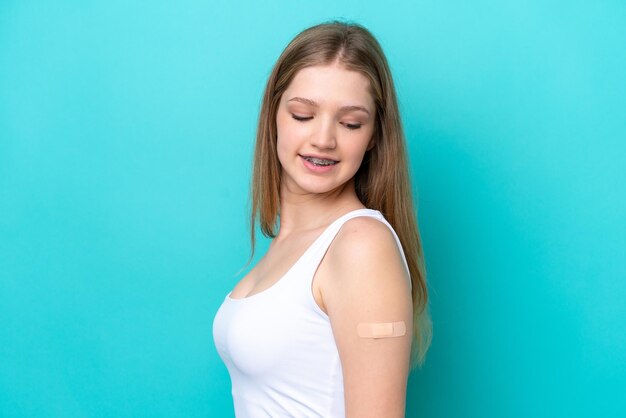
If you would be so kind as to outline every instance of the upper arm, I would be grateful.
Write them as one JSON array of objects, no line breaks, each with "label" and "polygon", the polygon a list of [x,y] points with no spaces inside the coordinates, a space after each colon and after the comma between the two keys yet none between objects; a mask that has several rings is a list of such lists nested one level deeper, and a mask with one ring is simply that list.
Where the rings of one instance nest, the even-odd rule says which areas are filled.
[{"label": "upper arm", "polygon": [[[412,302],[408,275],[399,249],[391,232],[387,226],[372,218],[358,217],[346,222],[331,245],[325,259],[329,279],[324,288],[322,296],[331,324],[341,361],[343,374],[346,417],[404,417],[412,333]],[[357,335],[357,323],[393,322],[405,321],[407,331],[404,336],[387,338],[363,338]]]}]

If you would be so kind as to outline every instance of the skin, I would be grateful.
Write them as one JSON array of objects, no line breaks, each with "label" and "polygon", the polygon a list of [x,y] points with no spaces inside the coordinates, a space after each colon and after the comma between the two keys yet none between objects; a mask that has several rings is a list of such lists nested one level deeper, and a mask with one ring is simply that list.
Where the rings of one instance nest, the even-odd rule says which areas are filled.
[{"label": "skin", "polygon": [[[347,70],[336,63],[328,66],[307,67],[298,72],[281,98],[277,115],[277,150],[282,169],[279,234],[272,242],[267,253],[253,269],[233,290],[231,297],[247,297],[269,288],[286,272],[330,223],[345,213],[364,207],[356,195],[353,177],[360,166],[366,151],[375,145],[372,137],[375,121],[375,105],[369,89],[369,80],[360,73]],[[329,317],[342,365],[346,414],[347,418],[390,417],[404,417],[412,328],[412,307],[409,280],[398,247],[390,230],[379,221],[366,217],[356,217],[345,223],[330,246],[315,275],[312,290],[316,302]],[[359,337],[355,331],[359,322],[389,322],[404,321],[409,332],[403,337],[372,339]],[[306,167],[302,155],[315,155],[339,161],[328,173],[317,173]]]}]

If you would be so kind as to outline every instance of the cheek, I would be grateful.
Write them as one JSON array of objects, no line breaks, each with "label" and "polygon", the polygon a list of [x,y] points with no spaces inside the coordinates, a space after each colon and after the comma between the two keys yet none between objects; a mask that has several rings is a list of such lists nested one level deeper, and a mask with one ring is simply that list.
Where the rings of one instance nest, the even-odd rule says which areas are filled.
[{"label": "cheek", "polygon": [[289,147],[290,139],[291,137],[289,129],[283,124],[281,126],[280,122],[277,126],[277,141],[276,145],[278,153],[285,152]]},{"label": "cheek", "polygon": [[352,154],[357,158],[362,158],[367,151],[369,146],[372,139],[372,132],[364,132],[364,134],[358,138],[354,138],[352,150]]},{"label": "cheek", "polygon": [[291,161],[292,161],[297,152],[297,146],[296,142],[288,129],[282,129],[277,129],[277,134],[276,151],[279,162],[281,165],[283,167]]},{"label": "cheek", "polygon": [[283,164],[285,153],[285,140],[286,132],[284,118],[281,118],[280,111],[276,118],[276,126],[277,140],[276,144],[277,154],[280,162]]},{"label": "cheek", "polygon": [[293,124],[291,120],[285,120],[285,117],[277,116],[277,151],[280,158],[281,154],[285,156],[289,153],[293,153],[297,148],[302,136],[302,132],[298,130],[298,126]]},{"label": "cheek", "polygon": [[282,140],[282,136],[280,132],[278,134],[276,147],[277,153],[278,158],[281,165],[284,165],[285,159],[287,152],[287,150],[285,146],[285,142]]}]

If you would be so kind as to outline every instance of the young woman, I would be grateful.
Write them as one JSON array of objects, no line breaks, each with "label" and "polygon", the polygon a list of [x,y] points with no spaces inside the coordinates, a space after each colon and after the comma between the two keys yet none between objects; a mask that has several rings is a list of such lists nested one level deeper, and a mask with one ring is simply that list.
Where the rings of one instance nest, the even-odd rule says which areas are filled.
[{"label": "young woman", "polygon": [[298,34],[281,54],[268,80],[261,108],[255,150],[252,189],[251,238],[254,252],[254,229],[258,221],[263,234],[273,239],[267,253],[225,298],[214,319],[213,330],[215,345],[230,374],[236,417],[404,417],[407,379],[412,366],[423,364],[432,334],[422,249],[412,200],[403,134],[393,82],[385,56],[372,34],[360,25],[334,22],[314,26]]}]

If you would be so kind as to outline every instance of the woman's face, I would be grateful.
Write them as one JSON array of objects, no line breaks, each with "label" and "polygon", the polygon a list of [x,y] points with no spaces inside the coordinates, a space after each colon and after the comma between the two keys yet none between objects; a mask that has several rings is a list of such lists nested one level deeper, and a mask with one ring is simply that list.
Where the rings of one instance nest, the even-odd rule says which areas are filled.
[{"label": "woman's face", "polygon": [[374,101],[369,91],[370,84],[368,79],[360,73],[348,70],[336,65],[306,67],[298,72],[281,98],[277,112],[277,154],[282,167],[282,184],[286,191],[297,194],[324,193],[335,190],[351,180],[361,165],[365,152],[373,146],[373,135],[376,115]]}]

